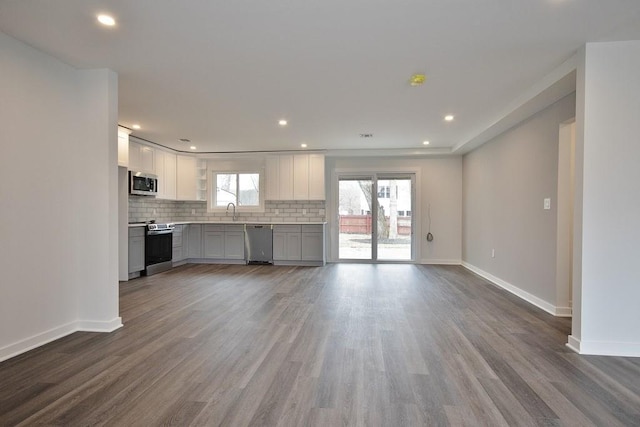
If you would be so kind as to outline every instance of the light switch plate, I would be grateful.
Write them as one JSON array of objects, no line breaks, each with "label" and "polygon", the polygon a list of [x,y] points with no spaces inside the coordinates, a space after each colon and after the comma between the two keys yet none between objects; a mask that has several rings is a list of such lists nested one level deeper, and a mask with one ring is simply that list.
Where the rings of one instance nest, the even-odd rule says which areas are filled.
[{"label": "light switch plate", "polygon": [[549,198],[545,198],[544,201],[544,209],[546,210],[550,210],[551,208],[551,199]]}]

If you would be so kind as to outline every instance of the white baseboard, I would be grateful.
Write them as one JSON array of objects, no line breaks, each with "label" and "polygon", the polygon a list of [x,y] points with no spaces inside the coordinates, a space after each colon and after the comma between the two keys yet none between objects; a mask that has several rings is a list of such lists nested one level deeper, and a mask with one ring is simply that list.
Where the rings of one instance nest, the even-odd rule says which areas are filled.
[{"label": "white baseboard", "polygon": [[575,352],[579,354],[580,354],[581,343],[580,340],[572,335],[568,335],[568,341],[566,345],[569,348]]},{"label": "white baseboard", "polygon": [[121,317],[117,317],[109,321],[77,321],[77,331],[90,332],[103,332],[107,333],[112,332],[118,329],[123,326]]},{"label": "white baseboard", "polygon": [[76,331],[76,322],[72,322],[35,335],[4,347],[0,348],[0,361],[3,361],[58,339],[70,334]]},{"label": "white baseboard", "polygon": [[617,356],[622,357],[640,357],[640,343],[628,342],[591,341],[580,340],[570,335],[567,346],[581,355]]},{"label": "white baseboard", "polygon": [[572,308],[570,307],[556,307],[556,312],[555,316],[560,317],[572,317]]},{"label": "white baseboard", "polygon": [[420,264],[429,265],[461,265],[462,260],[458,259],[423,259],[419,261]]},{"label": "white baseboard", "polygon": [[77,321],[66,324],[24,339],[4,347],[0,348],[0,362],[4,361],[41,346],[54,341],[78,331],[90,332],[111,332],[122,326],[122,319],[119,317],[107,322],[83,321]]},{"label": "white baseboard", "polygon": [[[521,289],[516,286],[501,279],[479,268],[464,261],[462,261],[462,266],[500,287],[541,309],[555,316],[562,317],[570,317],[570,313],[571,309],[567,307],[563,307],[559,308],[540,298]],[[569,314],[567,314],[567,309],[569,310]]]}]

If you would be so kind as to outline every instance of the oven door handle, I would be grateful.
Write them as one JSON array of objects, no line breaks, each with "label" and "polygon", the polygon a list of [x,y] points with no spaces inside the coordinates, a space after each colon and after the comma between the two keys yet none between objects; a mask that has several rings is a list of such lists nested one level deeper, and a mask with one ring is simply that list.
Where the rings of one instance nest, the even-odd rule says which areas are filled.
[{"label": "oven door handle", "polygon": [[147,235],[157,235],[168,234],[172,234],[173,232],[173,230],[149,230],[147,233]]}]

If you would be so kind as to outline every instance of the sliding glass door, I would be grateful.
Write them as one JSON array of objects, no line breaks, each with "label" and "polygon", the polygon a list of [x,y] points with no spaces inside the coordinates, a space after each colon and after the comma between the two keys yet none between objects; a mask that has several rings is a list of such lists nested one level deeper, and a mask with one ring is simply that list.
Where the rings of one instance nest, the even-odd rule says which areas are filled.
[{"label": "sliding glass door", "polygon": [[373,177],[354,177],[341,177],[338,182],[339,194],[339,210],[338,214],[339,222],[339,259],[368,260],[374,259],[373,254],[372,236],[373,232],[372,221],[372,210],[371,205],[373,190]]},{"label": "sliding glass door", "polygon": [[378,260],[412,260],[412,179],[407,177],[382,177],[378,174],[377,185],[377,202],[379,209],[376,232]]},{"label": "sliding glass door", "polygon": [[388,261],[413,261],[413,232],[414,176],[409,174],[380,174],[372,173],[361,175],[339,175],[338,180],[338,259],[343,260]]}]

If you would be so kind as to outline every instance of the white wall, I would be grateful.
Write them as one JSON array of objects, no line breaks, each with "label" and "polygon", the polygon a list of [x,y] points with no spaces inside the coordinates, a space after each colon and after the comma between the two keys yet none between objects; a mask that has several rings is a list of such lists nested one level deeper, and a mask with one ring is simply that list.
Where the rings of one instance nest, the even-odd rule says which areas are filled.
[{"label": "white wall", "polygon": [[[640,143],[640,41],[592,43],[586,45],[578,82],[579,99],[582,103],[577,117],[576,176],[580,176],[581,186],[576,188],[577,211],[576,216],[580,218],[581,231],[580,260],[576,264],[580,270],[581,283],[574,282],[574,305],[576,312],[570,344],[582,353],[640,356],[640,269],[638,265],[640,234]],[[578,151],[584,163],[578,161]]]},{"label": "white wall", "polygon": [[[418,191],[415,212],[416,220],[416,228],[414,238],[418,239],[417,260],[422,263],[459,264],[461,259],[461,229],[462,199],[461,195],[462,165],[461,157],[427,158],[345,157],[327,157],[325,164],[327,187],[327,217],[330,236],[328,245],[330,249],[329,260],[333,261],[337,260],[337,244],[333,241],[337,226],[335,216],[337,197],[335,193],[335,170],[366,170],[370,172],[405,172],[416,171],[419,180],[416,184]],[[435,239],[431,242],[426,242],[426,235],[428,227],[427,208],[431,203],[431,231]]]},{"label": "white wall", "polygon": [[[464,265],[553,314],[567,311],[565,307],[559,307],[556,289],[556,251],[558,159],[558,137],[560,124],[575,116],[575,96],[571,94],[463,157],[463,223],[462,254]],[[543,201],[546,197],[551,199],[551,210],[543,210]]]},{"label": "white wall", "polygon": [[[111,330],[122,325],[118,316],[117,235],[113,221],[117,221],[117,186],[115,153],[117,122],[117,78],[112,72],[104,70],[78,71],[0,32],[0,94],[0,136],[2,151],[0,158],[0,218],[2,242],[0,249],[0,361],[79,329]],[[95,223],[105,224],[107,228],[94,232]]]}]

